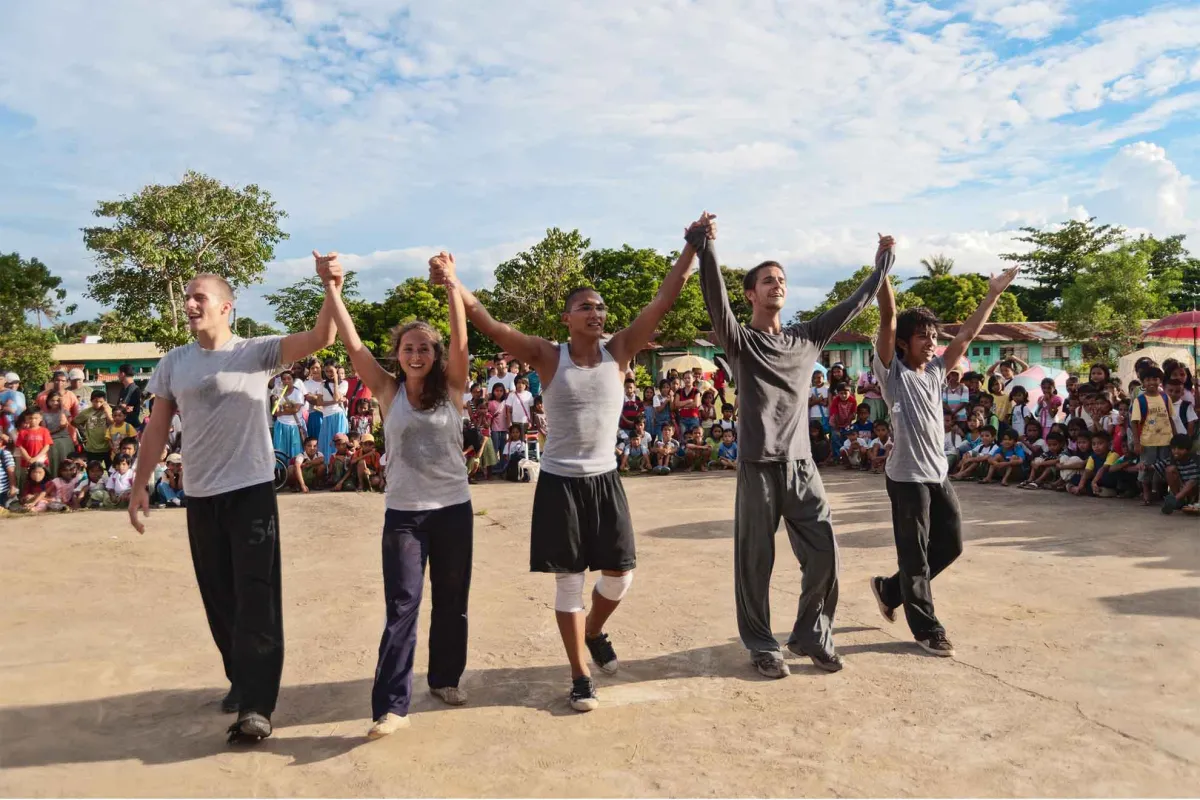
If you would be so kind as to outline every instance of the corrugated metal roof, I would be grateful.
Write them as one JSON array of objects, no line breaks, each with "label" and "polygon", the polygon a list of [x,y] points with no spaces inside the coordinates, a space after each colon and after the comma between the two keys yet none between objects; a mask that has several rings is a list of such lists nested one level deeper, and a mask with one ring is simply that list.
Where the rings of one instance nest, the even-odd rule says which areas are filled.
[{"label": "corrugated metal roof", "polygon": [[91,344],[76,343],[55,345],[53,349],[53,357],[56,362],[61,362],[122,361],[146,360],[161,358],[163,354],[153,342],[121,343],[100,343]]},{"label": "corrugated metal roof", "polygon": [[873,342],[872,338],[859,333],[847,331],[839,331],[829,340],[829,344],[869,344]]},{"label": "corrugated metal roof", "polygon": [[[1058,330],[1056,321],[1034,321],[1030,322],[985,323],[976,341],[1009,341],[1052,342],[1067,341]],[[942,325],[943,338],[948,340],[957,334],[961,328],[961,322]],[[1153,324],[1155,320],[1143,320],[1141,324],[1143,332]]]}]

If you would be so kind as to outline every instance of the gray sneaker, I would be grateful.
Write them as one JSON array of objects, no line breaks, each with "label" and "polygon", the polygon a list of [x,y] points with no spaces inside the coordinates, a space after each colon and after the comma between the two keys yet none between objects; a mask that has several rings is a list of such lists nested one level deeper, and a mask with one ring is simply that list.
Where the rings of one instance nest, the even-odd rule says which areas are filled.
[{"label": "gray sneaker", "polygon": [[235,723],[228,730],[228,740],[229,744],[244,743],[255,743],[270,736],[272,732],[272,726],[270,720],[266,716],[256,712],[242,712]]},{"label": "gray sneaker", "polygon": [[760,651],[752,655],[752,663],[760,674],[767,678],[774,679],[781,679],[790,676],[790,670],[779,652],[767,651]]}]

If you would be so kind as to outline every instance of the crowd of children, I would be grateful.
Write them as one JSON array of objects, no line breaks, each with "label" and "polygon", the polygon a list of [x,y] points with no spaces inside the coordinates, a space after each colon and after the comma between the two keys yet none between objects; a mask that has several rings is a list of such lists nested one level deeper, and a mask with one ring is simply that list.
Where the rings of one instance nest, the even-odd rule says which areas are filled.
[{"label": "crowd of children", "polygon": [[[1073,374],[1065,381],[1066,397],[1061,397],[1054,379],[1042,379],[1037,403],[1031,403],[1027,388],[1012,383],[1021,364],[1006,360],[990,367],[986,375],[951,369],[943,389],[944,449],[952,479],[1033,490],[1056,490],[1079,496],[1140,498],[1144,505],[1158,504],[1166,515],[1178,510],[1197,514],[1200,476],[1200,422],[1195,408],[1194,379],[1187,365],[1171,360],[1160,366],[1144,358],[1134,366],[1138,377],[1125,388],[1105,364],[1092,365],[1086,383]],[[881,473],[892,447],[886,407],[855,399],[849,380],[834,382],[830,393],[819,370],[813,376],[810,435],[815,459],[822,465]]]}]

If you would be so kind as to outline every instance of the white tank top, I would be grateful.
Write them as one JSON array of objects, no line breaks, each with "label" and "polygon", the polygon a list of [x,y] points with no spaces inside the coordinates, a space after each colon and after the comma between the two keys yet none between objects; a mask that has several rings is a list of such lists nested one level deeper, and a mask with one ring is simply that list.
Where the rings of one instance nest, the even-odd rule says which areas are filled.
[{"label": "white tank top", "polygon": [[583,477],[607,473],[616,469],[615,449],[620,416],[624,401],[624,375],[605,346],[601,344],[602,362],[594,368],[579,367],[571,360],[568,344],[560,344],[558,367],[550,385],[542,388],[548,433],[540,468],[550,473],[564,477]]},{"label": "white tank top", "polygon": [[462,419],[449,400],[428,411],[420,411],[413,408],[401,383],[384,421],[385,445],[388,456],[386,468],[386,508],[404,511],[425,511],[454,506],[471,500],[463,451]]}]

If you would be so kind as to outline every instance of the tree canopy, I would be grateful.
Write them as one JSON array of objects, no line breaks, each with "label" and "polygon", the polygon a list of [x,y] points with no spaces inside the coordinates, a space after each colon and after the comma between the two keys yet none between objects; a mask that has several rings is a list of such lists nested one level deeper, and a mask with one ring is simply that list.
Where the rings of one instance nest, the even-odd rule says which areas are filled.
[{"label": "tree canopy", "polygon": [[1030,244],[1034,246],[1029,252],[1000,254],[1000,258],[1023,266],[1023,278],[1032,281],[1033,285],[1025,287],[1016,293],[1026,317],[1035,320],[1052,320],[1057,318],[1058,302],[1090,257],[1119,245],[1124,239],[1124,228],[1110,224],[1096,225],[1094,217],[1085,220],[1071,220],[1048,230],[1032,227],[1019,228],[1021,235],[1015,236],[1013,240]]},{"label": "tree canopy", "polygon": [[[797,311],[791,322],[799,322],[811,320],[851,296],[860,285],[865,282],[874,270],[874,266],[864,265],[848,278],[835,283],[822,302],[813,309]],[[880,322],[880,315],[877,304],[873,303],[860,314],[844,326],[843,330],[873,338],[877,335]],[[903,291],[899,288],[901,280],[892,274],[890,278],[896,293],[896,303],[898,311],[922,305],[921,298],[911,291]]]},{"label": "tree canopy", "polygon": [[278,225],[286,215],[272,200],[270,193],[254,185],[236,188],[190,170],[178,185],[148,185],[132,196],[99,203],[93,213],[110,224],[83,229],[85,247],[92,252],[97,267],[90,280],[88,296],[125,314],[157,318],[155,341],[164,349],[188,340],[182,307],[185,284],[198,273],[214,273],[226,279],[235,290],[260,281],[267,263],[273,258],[275,245],[288,237]]},{"label": "tree canopy", "polygon": [[490,296],[492,313],[527,334],[562,341],[566,332],[561,320],[566,294],[584,283],[584,255],[590,246],[590,239],[583,237],[577,229],[566,233],[558,228],[550,228],[543,239],[529,249],[498,265],[495,270],[495,284]]},{"label": "tree canopy", "polygon": [[[17,372],[28,387],[41,387],[53,368],[52,352],[56,338],[52,331],[42,329],[43,320],[50,321],[57,317],[58,305],[66,298],[66,292],[61,288],[62,280],[51,273],[48,267],[36,258],[24,259],[16,252],[0,255],[0,368]],[[30,325],[26,316],[32,313],[37,316],[37,326]]]},{"label": "tree canopy", "polygon": [[[979,273],[964,273],[956,275],[945,274],[934,277],[928,276],[919,278],[911,287],[910,292],[921,300],[921,304],[933,311],[942,322],[964,322],[978,307],[988,294],[988,279]],[[1007,291],[1001,294],[989,320],[993,322],[1019,322],[1027,320],[1015,296]]]}]

